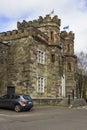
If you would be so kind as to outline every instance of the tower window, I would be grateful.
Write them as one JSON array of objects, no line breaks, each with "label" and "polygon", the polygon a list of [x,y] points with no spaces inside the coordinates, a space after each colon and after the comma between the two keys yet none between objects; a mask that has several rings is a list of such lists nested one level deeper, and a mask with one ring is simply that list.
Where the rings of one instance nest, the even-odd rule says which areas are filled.
[{"label": "tower window", "polygon": [[70,52],[70,44],[68,44],[68,52]]},{"label": "tower window", "polygon": [[54,40],[54,32],[52,31],[50,32],[51,36],[51,40]]},{"label": "tower window", "polygon": [[51,54],[51,62],[55,62],[55,54]]},{"label": "tower window", "polygon": [[71,71],[71,63],[68,63],[68,71]]}]

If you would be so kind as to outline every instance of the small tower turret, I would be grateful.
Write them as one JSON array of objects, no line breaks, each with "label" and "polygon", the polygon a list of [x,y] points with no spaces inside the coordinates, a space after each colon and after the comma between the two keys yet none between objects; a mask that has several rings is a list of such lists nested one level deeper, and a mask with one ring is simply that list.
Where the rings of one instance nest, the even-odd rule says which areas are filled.
[{"label": "small tower turret", "polygon": [[74,53],[74,32],[73,34],[71,30],[68,34],[66,31],[62,31],[60,35],[61,37],[61,41],[60,41],[63,45],[63,50],[64,54],[68,54],[73,55]]}]

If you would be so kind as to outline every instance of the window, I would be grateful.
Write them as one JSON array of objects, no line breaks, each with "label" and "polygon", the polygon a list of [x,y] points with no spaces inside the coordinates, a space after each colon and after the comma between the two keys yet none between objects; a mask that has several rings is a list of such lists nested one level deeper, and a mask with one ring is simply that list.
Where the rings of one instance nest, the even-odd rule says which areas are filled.
[{"label": "window", "polygon": [[54,32],[52,31],[50,32],[51,38],[51,40],[54,40]]},{"label": "window", "polygon": [[71,63],[68,63],[68,71],[71,71]]},{"label": "window", "polygon": [[37,92],[40,93],[44,93],[44,77],[42,76],[38,76],[37,85]]},{"label": "window", "polygon": [[55,62],[55,54],[51,54],[51,62]]},{"label": "window", "polygon": [[45,52],[44,52],[40,50],[38,50],[38,56],[37,54],[38,59],[38,63],[43,64],[44,64],[45,60],[44,62],[45,56]]},{"label": "window", "polygon": [[68,46],[68,52],[70,52],[70,44],[66,45]]}]

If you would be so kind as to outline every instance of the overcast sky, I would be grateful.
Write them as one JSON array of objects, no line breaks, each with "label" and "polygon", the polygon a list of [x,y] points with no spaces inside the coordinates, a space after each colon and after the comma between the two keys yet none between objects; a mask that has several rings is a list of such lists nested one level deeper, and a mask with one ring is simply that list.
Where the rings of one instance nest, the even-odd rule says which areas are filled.
[{"label": "overcast sky", "polygon": [[36,19],[38,19],[40,15],[41,16],[45,17],[45,15],[49,14],[53,9],[54,11],[54,15],[58,15],[59,19],[61,19],[61,32],[63,29],[63,27],[69,25],[69,31],[73,31],[74,34],[75,32],[75,43],[74,41],[75,47],[75,52],[79,52],[83,51],[87,52],[87,0],[0,0],[0,32],[2,32],[12,30],[17,28],[17,22],[20,21],[20,22],[24,20],[28,21]]}]

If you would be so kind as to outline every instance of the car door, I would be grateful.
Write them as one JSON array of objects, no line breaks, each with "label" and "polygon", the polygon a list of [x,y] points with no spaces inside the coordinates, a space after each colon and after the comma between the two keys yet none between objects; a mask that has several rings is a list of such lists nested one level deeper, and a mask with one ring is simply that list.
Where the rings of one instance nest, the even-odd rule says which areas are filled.
[{"label": "car door", "polygon": [[8,100],[9,104],[9,108],[13,109],[15,104],[15,95],[10,95],[10,99]]},{"label": "car door", "polygon": [[0,107],[4,106],[3,105],[3,97],[0,97]]},{"label": "car door", "polygon": [[5,101],[6,105],[5,107],[8,108],[13,109],[14,107],[14,95],[8,95]]},{"label": "car door", "polygon": [[6,108],[7,104],[7,97],[9,96],[5,95],[1,97],[0,100],[0,105],[2,108]]},{"label": "car door", "polygon": [[1,97],[0,100],[0,107],[5,108],[13,108],[14,106],[14,98],[12,98],[12,95],[5,95]]}]

